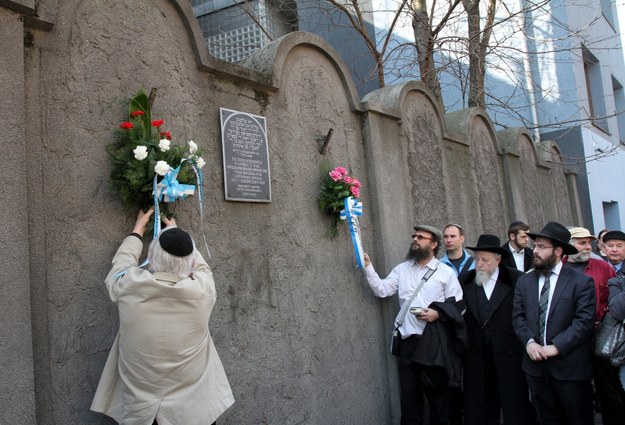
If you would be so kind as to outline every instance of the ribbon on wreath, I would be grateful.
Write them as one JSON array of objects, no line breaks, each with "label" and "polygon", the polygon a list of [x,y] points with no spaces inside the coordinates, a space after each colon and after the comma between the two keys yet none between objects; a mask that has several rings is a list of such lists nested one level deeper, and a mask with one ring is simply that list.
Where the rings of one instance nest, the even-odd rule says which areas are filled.
[{"label": "ribbon on wreath", "polygon": [[[165,202],[173,202],[178,199],[185,199],[186,197],[195,193],[195,185],[182,184],[178,182],[177,177],[182,165],[187,159],[183,159],[178,167],[174,169],[170,169],[163,177],[159,183],[157,180],[159,176],[155,175],[153,182],[154,214],[154,233],[153,237],[156,238],[160,232],[161,223],[159,202],[162,200]],[[192,161],[190,164],[196,176],[197,188],[198,187],[201,228],[201,232],[203,240],[209,260],[211,258],[206,239],[204,230],[203,213],[203,183],[201,170]]]},{"label": "ribbon on wreath", "polygon": [[346,220],[349,226],[350,234],[358,268],[364,268],[364,255],[362,247],[360,227],[358,217],[362,215],[363,211],[362,203],[355,198],[351,196],[344,198],[344,208],[340,213],[341,220]]},{"label": "ribbon on wreath", "polygon": [[165,202],[173,202],[177,199],[183,199],[190,195],[194,194],[195,190],[195,185],[180,184],[177,179],[180,168],[185,160],[184,159],[177,168],[171,169],[164,175],[160,182],[158,182],[158,175],[154,176],[153,184],[154,212],[154,238],[156,238],[160,232],[160,227],[161,223],[159,202],[162,200]]}]

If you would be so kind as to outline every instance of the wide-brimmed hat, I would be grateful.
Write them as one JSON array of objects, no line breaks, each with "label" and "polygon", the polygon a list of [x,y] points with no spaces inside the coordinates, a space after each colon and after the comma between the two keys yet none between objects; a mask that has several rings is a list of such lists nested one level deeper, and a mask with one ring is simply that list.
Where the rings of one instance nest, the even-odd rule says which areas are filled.
[{"label": "wide-brimmed hat", "polygon": [[483,234],[479,236],[477,243],[475,247],[466,247],[473,251],[485,251],[499,254],[506,258],[510,256],[509,250],[502,248],[500,240],[497,236],[490,234]]},{"label": "wide-brimmed hat", "polygon": [[564,254],[568,255],[577,254],[579,251],[573,246],[569,242],[571,238],[571,234],[568,229],[559,223],[555,222],[548,222],[539,233],[527,233],[530,238],[534,240],[538,237],[542,237],[550,239],[554,244],[563,248]]},{"label": "wide-brimmed hat", "polygon": [[604,234],[603,239],[602,237],[604,243],[609,240],[621,240],[625,241],[625,233],[621,231],[615,230],[608,232]]},{"label": "wide-brimmed hat", "polygon": [[441,245],[443,237],[443,233],[437,228],[432,226],[426,225],[416,225],[415,227],[414,225],[414,230],[420,230],[425,231],[431,233],[434,237],[436,242],[440,245]]},{"label": "wide-brimmed hat", "polygon": [[571,239],[582,239],[589,238],[596,239],[596,237],[590,233],[588,229],[580,227],[570,227],[568,229],[571,234]]}]

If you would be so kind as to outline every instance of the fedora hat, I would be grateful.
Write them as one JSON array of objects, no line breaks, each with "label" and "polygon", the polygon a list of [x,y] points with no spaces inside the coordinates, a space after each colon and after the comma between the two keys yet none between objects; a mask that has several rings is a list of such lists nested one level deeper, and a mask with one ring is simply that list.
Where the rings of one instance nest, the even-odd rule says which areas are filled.
[{"label": "fedora hat", "polygon": [[534,240],[538,237],[542,237],[550,239],[554,244],[563,248],[564,254],[568,255],[577,254],[579,251],[573,246],[569,244],[571,237],[570,231],[565,227],[559,223],[555,222],[548,222],[539,233],[527,233],[530,238]]},{"label": "fedora hat", "polygon": [[502,255],[502,257],[509,257],[510,255],[509,251],[501,247],[500,239],[497,236],[489,234],[483,234],[479,236],[477,243],[475,247],[466,247],[473,251],[485,251],[494,253]]}]

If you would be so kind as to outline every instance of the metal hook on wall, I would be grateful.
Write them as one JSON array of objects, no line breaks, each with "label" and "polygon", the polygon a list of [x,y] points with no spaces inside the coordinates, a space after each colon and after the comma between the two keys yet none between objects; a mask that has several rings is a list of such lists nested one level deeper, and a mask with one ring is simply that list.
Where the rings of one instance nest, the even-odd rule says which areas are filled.
[{"label": "metal hook on wall", "polygon": [[322,139],[321,139],[323,143],[322,144],[319,150],[320,154],[325,155],[326,151],[334,130],[333,128],[330,128],[326,136]]}]

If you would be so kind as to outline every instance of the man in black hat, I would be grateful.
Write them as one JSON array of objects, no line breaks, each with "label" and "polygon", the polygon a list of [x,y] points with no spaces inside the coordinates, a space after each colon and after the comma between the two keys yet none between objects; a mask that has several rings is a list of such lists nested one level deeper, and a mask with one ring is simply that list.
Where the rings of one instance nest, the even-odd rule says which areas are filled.
[{"label": "man in black hat", "polygon": [[625,232],[613,230],[606,233],[603,237],[604,248],[608,261],[615,271],[618,276],[625,276],[625,268],[623,267],[625,260]]},{"label": "man in black hat", "polygon": [[517,279],[524,274],[515,268],[503,266],[502,258],[510,256],[509,251],[501,246],[499,237],[483,233],[479,238],[476,246],[466,248],[474,251],[476,268],[459,276],[467,308],[464,318],[467,326],[468,338],[468,347],[464,365],[464,425],[500,425],[500,409],[505,425],[528,425],[536,422],[529,399],[529,394],[524,374],[521,368],[521,362],[524,350],[512,330],[512,311],[515,286]]},{"label": "man in black hat", "polygon": [[553,424],[588,425],[593,423],[591,339],[593,332],[595,309],[595,294],[593,282],[591,278],[568,267],[563,267],[562,256],[579,253],[577,249],[568,243],[572,235],[563,225],[551,221],[538,233],[528,233],[535,242],[534,247],[533,270],[518,279],[513,302],[513,329],[525,348],[522,364],[540,424]]},{"label": "man in black hat", "polygon": [[90,410],[106,414],[121,424],[211,424],[235,401],[209,330],[209,319],[216,301],[216,291],[212,271],[195,246],[190,235],[176,226],[175,220],[161,217],[166,226],[151,243],[148,251],[149,271],[138,266],[143,247],[143,234],[154,211],[152,207],[147,213],[140,211],[132,233],[124,239],[112,261],[112,267],[105,281],[111,300],[119,306],[119,331],[110,351]]},{"label": "man in black hat", "polygon": [[[368,255],[364,253],[366,279],[376,297],[386,297],[398,294],[401,309],[396,318],[396,325],[400,325],[401,341],[398,354],[400,390],[401,425],[422,425],[424,421],[424,394],[429,401],[430,425],[448,425],[449,409],[449,391],[445,371],[435,367],[425,366],[416,360],[419,350],[430,346],[422,340],[426,326],[443,318],[447,319],[443,311],[435,308],[435,304],[450,300],[461,301],[463,292],[454,271],[436,258],[443,236],[439,229],[428,225],[416,225],[406,260],[395,267],[385,279],[380,278],[373,266]],[[418,312],[410,312],[410,307],[418,308]],[[437,353],[441,347],[432,344]],[[430,378],[424,379],[425,373]],[[463,317],[458,313],[461,322]]]}]

